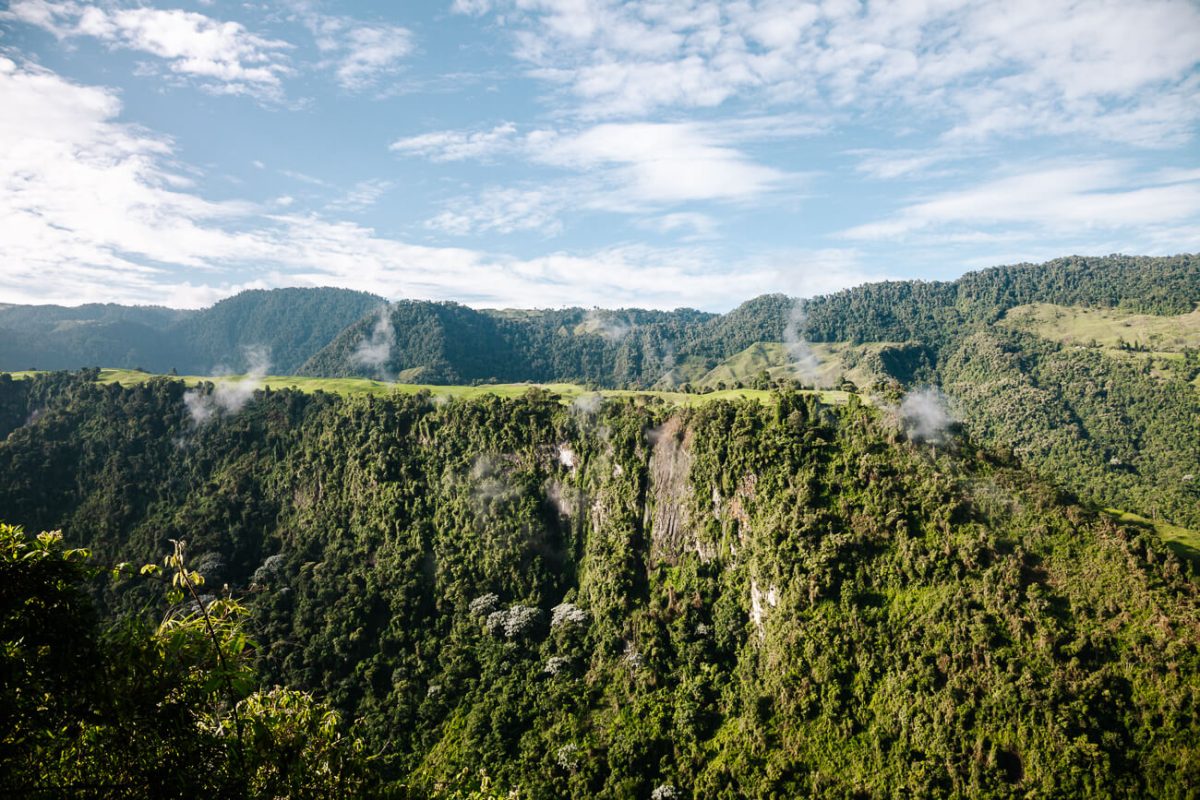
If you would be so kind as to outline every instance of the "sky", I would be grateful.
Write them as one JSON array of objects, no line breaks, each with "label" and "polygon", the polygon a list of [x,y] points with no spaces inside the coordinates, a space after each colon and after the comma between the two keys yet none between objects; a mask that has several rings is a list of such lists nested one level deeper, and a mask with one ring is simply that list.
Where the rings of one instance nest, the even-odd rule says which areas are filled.
[{"label": "sky", "polygon": [[1200,252],[1200,3],[1195,0],[927,0],[787,2],[655,0],[424,0],[420,2],[99,2],[0,0],[0,303],[110,302],[200,307],[247,288],[338,285],[394,298],[453,300],[477,307],[626,306],[723,311],[766,291],[809,297],[880,279],[951,279],[975,268],[1069,256]]}]

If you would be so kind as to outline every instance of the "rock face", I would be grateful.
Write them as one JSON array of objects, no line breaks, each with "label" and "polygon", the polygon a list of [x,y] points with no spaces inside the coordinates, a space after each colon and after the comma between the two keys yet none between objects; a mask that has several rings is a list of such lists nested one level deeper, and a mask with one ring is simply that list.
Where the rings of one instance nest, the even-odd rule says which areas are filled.
[{"label": "rock face", "polygon": [[691,436],[678,417],[673,417],[660,427],[652,430],[647,437],[652,443],[649,465],[649,492],[644,514],[645,523],[650,533],[649,559],[651,564],[660,561],[676,565],[685,552],[694,551],[702,560],[709,561],[713,555],[698,539],[691,521],[694,498],[690,475],[692,461],[690,451]]}]

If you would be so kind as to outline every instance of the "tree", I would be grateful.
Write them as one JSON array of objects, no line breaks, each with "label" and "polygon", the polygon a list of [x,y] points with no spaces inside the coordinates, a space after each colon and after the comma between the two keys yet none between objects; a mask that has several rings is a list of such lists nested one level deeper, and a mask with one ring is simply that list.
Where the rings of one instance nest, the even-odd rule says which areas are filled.
[{"label": "tree", "polygon": [[277,687],[259,692],[250,656],[253,646],[240,627],[244,609],[234,598],[199,594],[204,578],[186,567],[182,544],[159,565],[147,565],[136,572],[126,563],[111,570],[117,580],[161,579],[168,610],[158,625],[130,616],[102,626],[83,587],[100,573],[84,549],[65,547],[58,532],[27,536],[19,527],[0,524],[0,713],[7,722],[0,735],[0,793],[8,796],[173,797],[207,794],[232,797],[323,797],[365,793],[372,784],[360,741],[343,735],[339,716],[306,694]]}]

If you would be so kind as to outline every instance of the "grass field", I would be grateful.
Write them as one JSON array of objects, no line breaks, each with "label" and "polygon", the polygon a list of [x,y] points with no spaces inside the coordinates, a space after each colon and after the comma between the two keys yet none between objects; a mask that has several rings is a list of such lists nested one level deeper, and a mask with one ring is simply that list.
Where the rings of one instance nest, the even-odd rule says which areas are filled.
[{"label": "grass field", "polygon": [[[699,394],[652,390],[601,390],[596,393],[576,384],[562,383],[539,384],[531,383],[491,384],[473,386],[395,383],[353,378],[316,378],[297,376],[267,376],[256,380],[261,387],[276,390],[292,387],[305,392],[322,391],[344,395],[363,394],[384,395],[396,392],[411,394],[426,390],[434,396],[466,399],[488,395],[503,397],[519,397],[532,388],[544,389],[560,396],[563,403],[570,403],[581,397],[596,394],[606,397],[654,397],[673,405],[692,406],[720,399],[751,399],[769,403],[770,391],[747,389],[730,389]],[[100,383],[137,384],[158,376],[136,370],[116,369],[101,369]],[[244,376],[207,377],[203,376],[180,376],[175,378],[190,386],[206,381],[221,382],[236,382],[250,379]],[[846,404],[850,396],[848,392],[820,390],[808,393],[819,395],[822,401],[831,404]],[[36,373],[15,371],[13,378],[23,378]]]},{"label": "grass field", "polygon": [[[1112,309],[1073,307],[1039,303],[1019,306],[1009,310],[1000,324],[1028,332],[1068,345],[1099,347],[1107,357],[1143,364],[1149,362],[1152,375],[1162,377],[1169,363],[1184,360],[1184,351],[1200,349],[1200,308],[1188,314],[1172,316],[1135,315]],[[1191,382],[1200,391],[1200,375]],[[1122,343],[1140,348],[1132,350],[1122,348]]]},{"label": "grass field", "polygon": [[1133,315],[1114,309],[1072,307],[1039,303],[1016,307],[1008,311],[1002,323],[1066,344],[1089,344],[1093,342],[1104,348],[1117,348],[1122,341],[1131,345],[1144,346],[1160,355],[1178,353],[1187,348],[1200,348],[1200,308],[1188,314],[1173,316]]},{"label": "grass field", "polygon": [[1162,521],[1154,520],[1132,513],[1113,508],[1106,508],[1105,511],[1113,516],[1123,523],[1149,527],[1173,550],[1179,555],[1200,563],[1200,532],[1170,524]]},{"label": "grass field", "polygon": [[680,377],[698,386],[715,387],[722,382],[729,385],[739,382],[748,383],[765,371],[771,379],[799,379],[820,386],[836,386],[845,377],[860,387],[870,385],[878,377],[864,367],[867,355],[891,344],[886,342],[874,342],[858,344],[846,343],[810,343],[809,347],[817,363],[812,374],[801,376],[784,343],[778,342],[761,342],[752,345],[708,370],[685,364],[679,369]]}]

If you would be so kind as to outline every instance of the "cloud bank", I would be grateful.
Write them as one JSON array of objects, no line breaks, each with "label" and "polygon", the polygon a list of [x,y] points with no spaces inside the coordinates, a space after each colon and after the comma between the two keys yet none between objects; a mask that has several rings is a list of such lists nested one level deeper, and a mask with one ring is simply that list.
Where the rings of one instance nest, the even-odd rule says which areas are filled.
[{"label": "cloud bank", "polygon": [[[771,290],[780,283],[779,265],[750,260],[733,264],[700,250],[621,245],[582,254],[555,252],[528,259],[464,248],[428,246],[382,236],[361,224],[234,200],[212,201],[199,194],[189,173],[179,168],[172,139],[119,120],[122,104],[114,91],[69,81],[48,69],[0,58],[0,158],[0,259],[7,265],[0,275],[0,295],[10,302],[118,302],[200,307],[242,289],[290,285],[340,285],[394,298],[453,299],[479,306],[577,305],[724,308],[738,299]],[[847,270],[844,282],[858,281],[862,272]],[[591,153],[586,147],[565,152]]]}]

